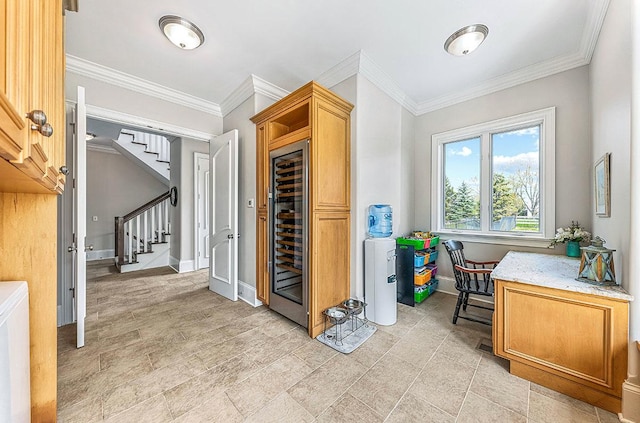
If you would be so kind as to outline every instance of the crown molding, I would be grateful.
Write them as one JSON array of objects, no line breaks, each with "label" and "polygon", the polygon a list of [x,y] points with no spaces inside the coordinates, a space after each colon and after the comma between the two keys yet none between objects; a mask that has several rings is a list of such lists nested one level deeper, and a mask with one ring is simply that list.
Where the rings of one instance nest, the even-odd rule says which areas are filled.
[{"label": "crown molding", "polygon": [[245,101],[255,94],[260,94],[277,101],[289,94],[289,92],[255,75],[252,74],[234,90],[229,95],[221,104],[222,115],[225,116],[239,106]]},{"label": "crown molding", "polygon": [[[133,115],[87,104],[86,107],[86,116],[92,118],[125,125],[145,131],[150,129],[161,133],[173,136],[186,137],[192,139],[208,142],[213,136],[205,132],[190,129]],[[69,106],[75,106],[76,101],[66,98],[65,103]]]},{"label": "crown molding", "polygon": [[416,103],[407,95],[402,90],[391,77],[387,74],[372,60],[365,54],[363,50],[359,51],[345,59],[321,75],[316,79],[318,83],[327,87],[332,87],[352,76],[359,74],[366,78],[382,91],[415,115]]},{"label": "crown molding", "polygon": [[603,25],[610,2],[610,0],[600,0],[595,2],[590,14],[585,25],[585,30],[581,41],[580,52],[587,61],[587,63],[591,63],[592,56],[595,50],[601,29]]},{"label": "crown molding", "polygon": [[402,106],[416,116],[417,103],[406,94],[404,92],[394,80],[387,74],[372,60],[363,52],[361,52],[359,73],[370,81]]},{"label": "crown molding", "polygon": [[116,86],[174,103],[180,105],[211,114],[215,116],[222,117],[221,107],[217,104],[179,91],[102,65],[68,54],[66,56],[66,67],[67,71]]},{"label": "crown molding", "polygon": [[257,76],[252,74],[251,78],[253,82],[254,90],[256,94],[260,94],[277,101],[290,94],[290,92],[271,83]]},{"label": "crown molding", "polygon": [[360,70],[360,64],[363,51],[360,50],[343,60],[316,78],[316,81],[320,84],[326,87],[332,87],[354,75],[356,75]]},{"label": "crown molding", "polygon": [[579,52],[569,56],[564,56],[536,64],[483,82],[471,88],[435,98],[418,104],[416,110],[416,115],[420,115],[456,104],[529,82],[548,76],[588,64],[587,60]]}]

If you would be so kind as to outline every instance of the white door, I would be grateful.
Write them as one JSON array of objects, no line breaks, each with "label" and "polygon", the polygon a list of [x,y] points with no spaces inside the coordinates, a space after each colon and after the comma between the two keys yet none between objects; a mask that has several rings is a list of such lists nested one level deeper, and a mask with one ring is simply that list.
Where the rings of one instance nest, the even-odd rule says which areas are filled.
[{"label": "white door", "polygon": [[74,269],[74,277],[73,286],[75,309],[75,317],[77,324],[77,348],[83,347],[85,343],[86,292],[86,250],[85,246],[86,228],[86,184],[87,180],[86,169],[86,112],[84,87],[78,86],[77,101],[75,112],[75,133],[73,147],[73,195],[74,199],[73,212],[73,244],[68,248],[73,255]]},{"label": "white door", "polygon": [[210,280],[209,289],[233,301],[237,301],[238,281],[238,190],[238,130],[234,130],[215,137],[210,141],[210,177],[209,192],[212,203],[210,207],[211,246],[210,265]]},{"label": "white door", "polygon": [[196,270],[209,267],[210,255],[210,245],[209,204],[209,185],[210,173],[209,156],[201,153],[195,153],[195,170],[196,192],[195,196],[196,212]]}]

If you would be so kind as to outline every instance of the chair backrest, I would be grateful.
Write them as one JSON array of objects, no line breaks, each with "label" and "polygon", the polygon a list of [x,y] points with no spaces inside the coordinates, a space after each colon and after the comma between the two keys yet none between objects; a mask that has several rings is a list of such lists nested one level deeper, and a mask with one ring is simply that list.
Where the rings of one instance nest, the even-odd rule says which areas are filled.
[{"label": "chair backrest", "polygon": [[456,269],[455,266],[458,265],[463,267],[467,267],[467,265],[463,250],[463,246],[462,242],[454,240],[448,240],[443,243],[450,257],[452,265],[452,269],[456,280],[457,289],[461,289],[461,287],[468,286],[469,278],[468,274],[463,273]]}]

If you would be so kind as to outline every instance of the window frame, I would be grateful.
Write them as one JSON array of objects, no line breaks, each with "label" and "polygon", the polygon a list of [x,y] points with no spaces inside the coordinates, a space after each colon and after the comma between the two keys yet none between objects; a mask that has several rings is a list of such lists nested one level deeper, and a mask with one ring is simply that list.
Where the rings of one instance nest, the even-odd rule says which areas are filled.
[{"label": "window frame", "polygon": [[[475,242],[538,247],[547,247],[555,232],[555,106],[543,109],[520,114],[435,134],[431,138],[431,230],[442,235],[455,235],[456,239]],[[492,166],[491,135],[530,127],[540,125],[539,155],[540,201],[540,232],[535,234],[524,232],[519,233],[494,231],[490,230],[492,187]],[[459,141],[480,137],[480,218],[481,230],[445,229],[444,224],[444,144]]]}]

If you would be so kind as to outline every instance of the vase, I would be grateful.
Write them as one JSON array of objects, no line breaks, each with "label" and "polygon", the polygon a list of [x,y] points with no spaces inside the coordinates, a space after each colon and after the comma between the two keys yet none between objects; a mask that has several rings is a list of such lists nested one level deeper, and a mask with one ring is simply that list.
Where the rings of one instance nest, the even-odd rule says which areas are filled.
[{"label": "vase", "polygon": [[577,258],[581,256],[581,254],[580,245],[578,241],[568,241],[566,247],[566,255],[569,257],[575,257]]}]

